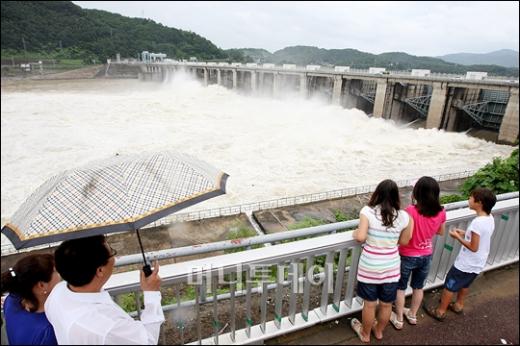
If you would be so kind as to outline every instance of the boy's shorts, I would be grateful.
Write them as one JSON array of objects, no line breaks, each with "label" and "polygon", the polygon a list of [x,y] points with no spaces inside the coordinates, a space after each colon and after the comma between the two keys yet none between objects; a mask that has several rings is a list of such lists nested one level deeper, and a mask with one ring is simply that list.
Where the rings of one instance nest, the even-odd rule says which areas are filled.
[{"label": "boy's shorts", "polygon": [[457,292],[463,288],[468,288],[474,280],[479,274],[473,273],[469,273],[458,270],[455,266],[452,266],[446,277],[445,281],[444,286],[447,290],[453,292]]},{"label": "boy's shorts", "polygon": [[377,284],[373,284],[358,282],[357,291],[357,295],[367,301],[375,301],[379,300],[386,303],[391,303],[395,301],[397,292],[398,282],[390,283]]}]

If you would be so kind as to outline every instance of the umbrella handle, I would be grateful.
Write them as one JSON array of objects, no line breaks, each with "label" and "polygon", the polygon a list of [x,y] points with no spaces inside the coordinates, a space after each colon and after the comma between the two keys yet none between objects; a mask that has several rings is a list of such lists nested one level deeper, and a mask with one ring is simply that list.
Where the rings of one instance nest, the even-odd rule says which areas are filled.
[{"label": "umbrella handle", "polygon": [[150,265],[149,264],[145,264],[147,265],[144,265],[142,269],[145,275],[145,277],[149,277],[152,273],[152,270]]}]

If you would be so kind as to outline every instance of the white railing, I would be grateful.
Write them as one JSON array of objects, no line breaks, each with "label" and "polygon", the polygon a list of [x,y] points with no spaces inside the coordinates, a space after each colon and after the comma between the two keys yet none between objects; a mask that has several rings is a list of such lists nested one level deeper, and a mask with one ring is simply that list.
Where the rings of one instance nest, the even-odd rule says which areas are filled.
[{"label": "white railing", "polygon": [[[352,239],[351,232],[342,231],[345,223],[337,223],[336,229],[339,233],[220,256],[161,266],[160,274],[163,279],[163,301],[166,295],[176,293],[176,302],[169,301],[163,308],[167,316],[161,340],[163,344],[181,343],[204,344],[250,344],[305,328],[361,310],[361,302],[355,295],[357,264],[360,252],[360,245]],[[493,212],[496,227],[492,239],[491,249],[485,270],[489,270],[518,261],[519,239],[519,206],[518,197],[497,202]],[[465,229],[475,216],[474,211],[464,208],[448,211],[445,236],[435,238],[432,264],[425,289],[430,289],[441,285],[460,248],[460,244],[448,235],[448,231],[454,227]],[[140,307],[138,271],[133,271],[113,275],[105,287],[116,300],[132,291],[135,295],[136,306]],[[315,275],[313,264],[322,263],[322,275]],[[259,267],[265,269],[262,276],[258,279]],[[204,299],[207,293],[212,295],[214,299]],[[320,297],[315,302],[311,297]],[[141,314],[138,307],[136,314]]]}]

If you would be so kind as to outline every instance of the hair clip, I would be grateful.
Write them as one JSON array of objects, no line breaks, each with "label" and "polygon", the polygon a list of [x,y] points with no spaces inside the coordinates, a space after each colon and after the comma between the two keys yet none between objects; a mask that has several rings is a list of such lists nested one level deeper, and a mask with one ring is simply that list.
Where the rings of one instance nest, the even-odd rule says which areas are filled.
[{"label": "hair clip", "polygon": [[12,267],[11,268],[10,266],[9,271],[12,277],[16,277],[16,274]]}]

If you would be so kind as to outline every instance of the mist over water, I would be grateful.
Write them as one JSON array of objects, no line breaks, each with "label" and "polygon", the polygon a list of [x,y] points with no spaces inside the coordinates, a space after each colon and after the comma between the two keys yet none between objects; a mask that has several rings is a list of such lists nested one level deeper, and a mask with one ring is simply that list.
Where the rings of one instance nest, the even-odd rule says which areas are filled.
[{"label": "mist over water", "polygon": [[172,149],[193,155],[214,165],[229,174],[227,194],[191,207],[188,211],[238,204],[376,183],[385,178],[401,179],[478,169],[497,156],[508,156],[513,148],[469,137],[463,134],[421,129],[401,129],[391,121],[369,118],[360,110],[346,109],[317,100],[305,100],[294,98],[280,100],[262,97],[244,96],[220,86],[212,85],[205,87],[185,76],[177,75],[170,83],[162,84],[132,80],[99,80],[32,82],[27,84],[2,87],[1,109],[1,209],[2,225],[31,193],[47,179],[61,171],[115,155]]}]

